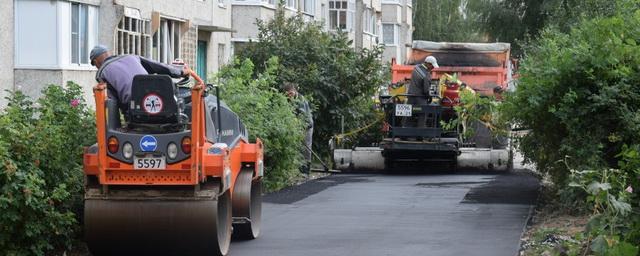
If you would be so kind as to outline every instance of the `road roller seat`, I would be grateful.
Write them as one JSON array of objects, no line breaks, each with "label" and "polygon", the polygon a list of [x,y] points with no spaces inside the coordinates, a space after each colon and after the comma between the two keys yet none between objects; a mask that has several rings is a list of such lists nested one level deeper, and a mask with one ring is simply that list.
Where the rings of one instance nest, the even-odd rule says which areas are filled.
[{"label": "road roller seat", "polygon": [[166,75],[136,75],[133,80],[131,92],[131,97],[129,113],[129,123],[133,125],[140,124],[178,124],[180,115],[175,95],[175,86],[170,76]]}]

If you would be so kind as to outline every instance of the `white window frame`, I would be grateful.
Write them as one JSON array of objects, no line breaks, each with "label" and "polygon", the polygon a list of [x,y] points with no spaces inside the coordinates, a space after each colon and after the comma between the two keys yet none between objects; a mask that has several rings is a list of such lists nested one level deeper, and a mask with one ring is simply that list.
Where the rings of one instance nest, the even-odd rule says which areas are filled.
[{"label": "white window frame", "polygon": [[261,6],[266,8],[275,9],[276,5],[276,3],[280,0],[231,0],[231,4],[233,5],[248,6]]},{"label": "white window frame", "polygon": [[[383,23],[382,39],[382,43],[387,46],[398,46],[399,42],[398,33],[399,28],[399,24],[393,23]],[[394,31],[393,32],[393,43],[387,43],[386,39],[385,34],[386,29],[385,26],[392,26]]]},{"label": "white window frame", "polygon": [[369,25],[371,30],[372,31],[370,31],[373,35],[378,36],[378,21],[377,17],[378,17],[375,11],[375,10],[372,9],[371,12],[371,20]]},{"label": "white window frame", "polygon": [[370,13],[371,9],[365,7],[364,12],[363,10],[362,20],[363,28],[363,32],[368,33],[370,32],[370,28],[369,26],[371,17]]},{"label": "white window frame", "polygon": [[[62,18],[64,20],[61,25],[68,22],[68,30],[69,36],[67,37],[63,36],[62,40],[68,40],[68,43],[62,44],[60,45],[68,45],[68,50],[64,51],[65,53],[61,62],[62,69],[88,70],[95,69],[90,63],[89,54],[94,45],[98,45],[99,17],[99,7],[87,4],[68,2],[66,3],[58,2],[62,4],[64,11],[57,14],[61,16],[58,19]],[[82,56],[82,49],[79,47],[78,51],[79,57],[86,57],[85,62],[75,63],[73,60],[73,37],[72,33],[73,29],[72,27],[73,21],[73,5],[77,5],[85,7],[86,11],[87,19],[85,41],[86,46],[84,50],[86,55]],[[65,34],[65,32],[61,32],[61,34]],[[67,15],[64,14],[68,11]]]},{"label": "white window frame", "polygon": [[222,43],[218,43],[218,71],[225,65],[227,64],[226,44]]},{"label": "white window frame", "polygon": [[[81,4],[87,8],[86,14],[87,18],[85,39],[86,63],[72,63],[72,3],[65,1],[14,1],[14,38],[15,42],[14,63],[15,68],[20,69],[78,70],[95,70],[88,61],[90,49],[98,43],[99,14],[98,7],[90,4]],[[37,23],[28,24],[19,21],[23,18]],[[82,54],[81,51],[77,53],[79,58]],[[33,20],[33,16],[41,18]],[[34,58],[34,54],[39,56]]]},{"label": "white window frame", "polygon": [[181,29],[182,22],[177,20],[161,17],[159,26],[156,32],[153,34],[151,46],[151,56],[154,60],[168,64],[172,63],[174,59],[180,59],[182,53],[181,48],[182,36]]},{"label": "white window frame", "polygon": [[[89,55],[93,46],[98,44],[98,30],[99,14],[98,7],[92,5],[72,2],[68,2],[66,7],[68,7],[69,30],[68,45],[68,56],[62,62],[62,68],[66,69],[89,70],[93,69]],[[84,50],[78,43],[78,49],[76,49],[76,54],[78,54],[78,58],[82,58],[85,60],[79,60],[78,62],[74,62],[73,57],[74,52],[73,45],[73,6],[77,4],[80,12],[82,8],[84,8],[86,17],[86,23],[83,28],[81,23],[80,28],[86,29],[86,34],[84,40],[85,45]],[[61,12],[57,13],[61,15]],[[77,39],[81,41],[81,38]]]},{"label": "white window frame", "polygon": [[298,0],[285,0],[285,8],[292,10],[297,10],[298,8]]},{"label": "white window frame", "polygon": [[71,40],[70,38],[71,46],[70,50],[71,56],[70,64],[85,65],[90,64],[89,57],[89,42],[88,38],[89,14],[89,5],[78,3],[71,3]]},{"label": "white window frame", "polygon": [[374,37],[378,37],[378,31],[377,27],[378,27],[377,17],[376,13],[374,9],[370,7],[366,7],[364,11],[362,16],[363,32]]},{"label": "white window frame", "polygon": [[149,33],[150,29],[150,20],[142,19],[138,10],[132,9],[126,9],[131,11],[125,13],[118,24],[114,32],[114,46],[113,53],[117,55],[122,55],[127,54],[138,55],[150,58],[151,56],[152,35]]},{"label": "white window frame", "polygon": [[[353,29],[354,20],[355,12],[355,0],[330,0],[328,8],[329,13],[328,18],[328,26],[329,30],[335,31],[341,29],[344,31],[349,31]],[[345,21],[344,28],[339,27],[341,26],[340,18],[341,14],[345,15]],[[334,11],[336,14],[336,27],[332,26],[332,14]],[[347,5],[346,7],[344,6],[345,2]],[[336,6],[340,6],[339,8]]]},{"label": "white window frame", "polygon": [[302,0],[303,7],[300,8],[304,13],[315,16],[315,10],[316,0]]}]

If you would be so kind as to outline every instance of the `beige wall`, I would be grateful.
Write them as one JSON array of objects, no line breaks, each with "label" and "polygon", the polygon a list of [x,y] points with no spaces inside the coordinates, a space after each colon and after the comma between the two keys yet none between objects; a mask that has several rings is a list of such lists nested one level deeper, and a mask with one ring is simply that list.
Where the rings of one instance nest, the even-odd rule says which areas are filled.
[{"label": "beige wall", "polygon": [[[233,41],[245,41],[249,39],[256,39],[259,32],[257,25],[255,24],[257,19],[265,21],[272,19],[275,15],[276,8],[274,6],[255,4],[249,4],[245,5],[241,4],[234,4],[232,7],[232,23],[231,27],[236,31],[232,35]],[[306,21],[310,21],[314,20],[319,21],[323,18],[322,7],[323,2],[327,8],[324,12],[328,12],[328,0],[316,0],[315,12],[309,14],[287,8],[285,8],[285,16],[290,17],[295,15],[299,12],[302,13],[303,17]]]},{"label": "beige wall", "polygon": [[14,74],[13,70],[14,62],[14,42],[13,44],[14,36],[14,17],[13,0],[5,1],[0,2],[0,35],[2,35],[0,38],[0,108],[5,106],[7,102],[5,99],[6,94],[5,90],[13,90],[14,86]]},{"label": "beige wall", "polygon": [[[223,33],[217,32],[212,34],[212,41],[209,45],[208,54],[209,52],[208,58],[213,61],[214,64],[208,67],[208,72],[213,73],[217,72],[223,65],[229,63],[231,54],[231,33]],[[224,51],[222,59],[222,63],[218,62],[220,54],[219,49],[220,44],[224,44]]]},{"label": "beige wall", "polygon": [[232,5],[232,27],[235,31],[233,34],[233,38],[240,39],[244,39],[257,38],[258,30],[256,23],[256,19],[260,19],[265,20],[268,18],[273,18],[275,10],[273,9],[261,6],[254,6]]},{"label": "beige wall", "polygon": [[62,83],[62,71],[58,70],[49,70],[39,69],[35,70],[31,69],[16,69],[14,73],[15,75],[15,89],[21,91],[27,95],[33,98],[37,98],[41,95],[40,93],[43,88],[50,84],[61,85]]},{"label": "beige wall", "polygon": [[82,87],[83,91],[84,98],[89,106],[93,108],[95,106],[95,102],[93,96],[93,92],[92,87],[97,83],[95,79],[95,71],[84,71],[70,70],[62,71],[61,85],[66,85],[68,81],[72,81],[78,84]]},{"label": "beige wall", "polygon": [[402,9],[403,9],[401,5],[393,4],[386,4],[382,5],[382,22],[385,23],[401,23],[402,21]]},{"label": "beige wall", "polygon": [[41,92],[46,86],[51,84],[65,86],[67,82],[72,81],[80,85],[83,89],[83,96],[89,106],[94,107],[95,103],[93,100],[93,96],[92,89],[95,84],[95,71],[63,70],[54,70],[32,69],[15,69],[15,79],[16,89],[20,90],[33,99],[39,98],[41,96]]},{"label": "beige wall", "polygon": [[211,24],[215,22],[213,18],[214,9],[218,8],[217,0],[208,0],[204,1],[196,0],[149,0],[145,1],[137,0],[111,0],[116,4],[138,9],[141,11],[141,15],[146,18],[150,18],[153,11],[161,12],[161,14],[179,18],[189,19],[191,20],[195,18],[205,21]]}]

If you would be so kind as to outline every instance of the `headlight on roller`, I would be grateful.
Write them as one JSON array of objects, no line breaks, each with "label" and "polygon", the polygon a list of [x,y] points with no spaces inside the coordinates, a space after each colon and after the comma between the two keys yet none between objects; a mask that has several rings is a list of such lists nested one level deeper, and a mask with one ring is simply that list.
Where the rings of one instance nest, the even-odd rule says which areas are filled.
[{"label": "headlight on roller", "polygon": [[176,144],[174,143],[169,143],[167,150],[167,154],[170,159],[175,159],[177,157],[178,149]]},{"label": "headlight on roller", "polygon": [[123,154],[126,159],[131,159],[131,158],[133,154],[133,148],[131,143],[127,142],[123,144]]}]

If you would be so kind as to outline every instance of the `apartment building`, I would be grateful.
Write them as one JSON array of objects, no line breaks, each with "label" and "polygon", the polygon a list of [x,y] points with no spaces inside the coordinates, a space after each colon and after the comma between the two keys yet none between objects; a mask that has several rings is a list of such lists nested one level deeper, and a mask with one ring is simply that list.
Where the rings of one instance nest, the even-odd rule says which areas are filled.
[{"label": "apartment building", "polygon": [[[274,18],[280,0],[231,0],[232,10],[232,26],[234,30],[231,40],[236,49],[241,48],[243,44],[257,40],[259,31],[256,22],[260,20],[266,21]],[[299,14],[307,21],[319,21],[323,20],[323,10],[326,10],[325,0],[284,0],[283,2],[286,16],[291,16]]]},{"label": "apartment building", "polygon": [[[343,31],[348,33],[349,38],[353,40],[355,48],[370,48],[380,43],[381,13],[381,0],[284,0],[285,15],[289,16],[300,14],[305,20],[319,22],[323,24],[328,31]],[[233,44],[238,48],[243,44],[252,41],[256,41],[259,33],[256,20],[268,20],[274,17],[279,0],[232,0],[232,26],[235,30],[232,39]]]},{"label": "apartment building", "polygon": [[[0,106],[4,105],[5,89],[13,90],[18,89],[33,97],[39,96],[41,89],[48,84],[64,84],[68,81],[73,81],[83,86],[86,98],[91,103],[91,88],[95,82],[94,77],[96,69],[89,64],[89,52],[94,45],[101,44],[108,46],[114,54],[136,54],[167,63],[177,58],[182,59],[204,77],[216,71],[231,58],[234,48],[248,42],[257,40],[258,30],[256,20],[268,20],[273,18],[279,0],[155,0],[151,1],[129,0],[7,0],[0,2],[0,59]],[[283,0],[286,15],[302,15],[303,19],[322,23],[327,31],[343,31],[347,33],[355,48],[370,48],[383,43],[386,48],[383,57],[383,62],[395,57],[399,63],[404,62],[411,43],[412,25],[412,9],[411,0]]]},{"label": "apartment building", "polygon": [[352,32],[354,37],[354,45],[356,49],[360,49],[365,48],[369,49],[381,44],[379,36],[381,28],[381,21],[382,15],[381,0],[356,0],[355,3],[356,10],[355,11],[355,30]]},{"label": "apartment building", "polygon": [[412,0],[382,0],[382,42],[385,46],[385,50],[383,54],[383,61],[388,62],[395,58],[397,62],[401,64],[406,62],[411,49],[413,28],[413,24],[412,20],[413,12]]},{"label": "apartment building", "polygon": [[95,83],[94,77],[96,69],[89,64],[89,52],[94,45],[102,44],[112,49],[112,54],[136,54],[169,64],[175,59],[182,59],[204,77],[215,71],[228,60],[231,52],[231,0],[159,0],[149,1],[127,0],[14,0],[0,2],[0,33],[5,36],[0,38],[0,74],[0,89],[20,89],[30,96],[37,97],[41,89],[48,84],[64,84],[68,81],[73,81],[83,86],[86,99],[91,103],[91,88]]}]

